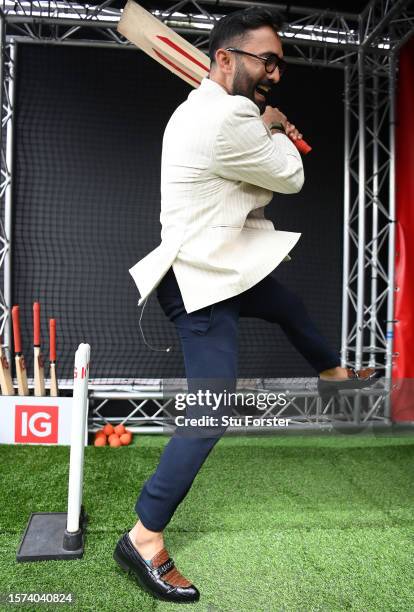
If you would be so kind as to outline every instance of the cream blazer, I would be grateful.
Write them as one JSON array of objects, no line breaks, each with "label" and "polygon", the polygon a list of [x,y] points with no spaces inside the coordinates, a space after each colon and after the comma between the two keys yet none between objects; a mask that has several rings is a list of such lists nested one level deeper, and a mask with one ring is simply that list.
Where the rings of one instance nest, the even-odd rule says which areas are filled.
[{"label": "cream blazer", "polygon": [[205,77],[201,83],[173,113],[166,127],[163,138],[161,169],[161,243],[129,270],[140,293],[139,306],[152,293],[172,265],[188,313],[238,294],[258,283],[285,259],[302,234],[276,230],[272,222],[264,218],[264,207],[272,200],[273,192],[291,194],[299,192],[304,182],[303,166],[299,152],[287,136],[282,133],[272,135],[262,120],[257,105],[242,95],[230,95],[216,82]]}]

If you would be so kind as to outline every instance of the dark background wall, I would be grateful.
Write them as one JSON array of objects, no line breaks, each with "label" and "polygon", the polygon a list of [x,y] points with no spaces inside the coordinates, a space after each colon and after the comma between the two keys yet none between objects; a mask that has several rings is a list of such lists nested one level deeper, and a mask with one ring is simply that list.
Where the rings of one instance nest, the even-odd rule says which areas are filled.
[{"label": "dark background wall", "polygon": [[[18,49],[17,110],[15,142],[15,162],[13,254],[13,300],[21,305],[24,348],[30,362],[32,301],[41,300],[43,339],[48,342],[48,317],[57,318],[59,377],[72,377],[74,351],[82,340],[91,343],[91,377],[142,378],[184,377],[182,355],[174,327],[165,319],[154,294],[147,304],[142,324],[150,342],[157,346],[175,345],[172,354],[150,351],[143,343],[138,329],[138,293],[127,270],[159,243],[160,165],[163,129],[176,106],[185,100],[191,88],[141,52],[86,48],[22,45]],[[302,131],[315,150],[304,160],[306,182],[301,194],[286,196],[276,194],[266,213],[279,228],[304,233],[292,254],[293,260],[278,267],[277,277],[303,297],[314,320],[336,350],[340,350],[343,134],[343,76],[341,71],[290,65],[280,84],[274,102]],[[310,366],[294,351],[278,328],[262,321],[242,319],[240,337],[240,377],[313,376]]]}]

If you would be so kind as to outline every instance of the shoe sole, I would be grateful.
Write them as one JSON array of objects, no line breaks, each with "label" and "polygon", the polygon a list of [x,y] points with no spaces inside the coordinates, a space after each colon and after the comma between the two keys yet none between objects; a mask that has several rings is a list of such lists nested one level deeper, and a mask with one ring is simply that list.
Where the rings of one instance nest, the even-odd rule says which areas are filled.
[{"label": "shoe sole", "polygon": [[116,548],[112,556],[120,568],[142,588],[146,592],[150,595],[158,599],[163,601],[167,601],[171,603],[176,603],[193,604],[198,602],[200,600],[181,600],[171,599],[162,595],[152,591],[147,584],[140,579],[140,576],[135,573],[129,566],[127,562]]},{"label": "shoe sole", "polygon": [[318,381],[318,391],[322,393],[326,391],[331,392],[331,391],[350,390],[355,390],[367,388],[372,386],[376,383],[378,379],[374,378],[365,380],[361,379],[354,379],[335,382],[324,380]]}]

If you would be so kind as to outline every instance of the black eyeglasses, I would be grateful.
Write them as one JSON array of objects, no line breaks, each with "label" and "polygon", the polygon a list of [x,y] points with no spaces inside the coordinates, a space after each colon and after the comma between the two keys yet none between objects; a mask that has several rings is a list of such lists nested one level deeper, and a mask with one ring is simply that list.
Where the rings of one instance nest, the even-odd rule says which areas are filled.
[{"label": "black eyeglasses", "polygon": [[264,62],[266,72],[270,74],[278,67],[281,76],[285,70],[287,65],[286,61],[275,54],[272,54],[267,57],[263,57],[246,51],[235,48],[226,48],[225,51],[230,51],[235,53],[244,54],[255,58],[260,60]]}]

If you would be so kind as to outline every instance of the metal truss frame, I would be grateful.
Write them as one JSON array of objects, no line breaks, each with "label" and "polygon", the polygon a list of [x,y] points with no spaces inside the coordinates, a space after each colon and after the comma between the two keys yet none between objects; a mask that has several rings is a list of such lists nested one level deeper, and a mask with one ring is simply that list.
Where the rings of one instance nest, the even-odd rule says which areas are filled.
[{"label": "metal truss frame", "polygon": [[[290,6],[286,26],[281,34],[289,63],[335,68],[344,70],[344,195],[342,332],[341,355],[342,364],[357,367],[368,365],[383,369],[389,388],[392,371],[394,312],[395,184],[395,95],[399,49],[414,32],[414,0],[371,0],[362,14],[355,14]],[[109,0],[94,4],[83,4],[69,0],[0,0],[1,84],[0,102],[2,113],[0,141],[1,145],[0,215],[0,267],[4,289],[0,293],[0,329],[6,354],[11,344],[11,304],[13,148],[13,97],[17,46],[23,43],[104,47],[119,49],[135,49],[115,30],[121,11]],[[164,10],[153,7],[152,13],[191,41],[195,45],[206,52],[209,33],[215,22],[222,17],[216,10],[242,8],[253,4],[246,0],[181,0]],[[295,423],[310,426],[313,419],[327,414],[310,392],[305,391],[291,403],[302,402]],[[149,393],[148,386],[143,384],[140,392],[135,385],[126,392],[134,407],[129,418],[142,410],[147,401],[161,401],[162,397],[142,397],[140,393]],[[91,398],[109,400],[113,389],[119,388],[120,381],[103,391],[99,381],[91,382]],[[380,395],[387,402],[381,418],[389,419],[389,401],[383,387]],[[145,422],[161,423],[157,415],[146,413],[140,415]],[[359,392],[353,399],[353,411],[359,414],[362,396]],[[378,401],[371,398],[371,417],[381,413]],[[286,5],[272,4],[275,8],[285,13]],[[94,410],[93,422],[100,417],[99,407]],[[137,398],[145,404],[134,404]],[[254,6],[269,4],[255,2]],[[309,409],[308,401],[314,402]]]},{"label": "metal truss frame", "polygon": [[[274,416],[280,419],[291,419],[288,429],[289,433],[305,430],[312,430],[332,432],[375,431],[375,427],[383,427],[390,424],[390,415],[387,400],[389,383],[384,379],[379,380],[374,387],[360,391],[348,391],[322,397],[318,391],[316,380],[312,378],[306,379],[280,379],[238,380],[237,392],[244,396],[248,393],[259,394],[267,398],[283,395],[286,401],[281,407],[276,400],[269,401],[266,409],[246,412],[238,407],[233,408],[232,413],[235,418],[242,418],[247,414],[259,419],[267,419]],[[152,433],[169,433],[173,430],[174,417],[179,413],[174,407],[174,399],[177,393],[185,391],[187,384],[185,380],[161,381],[156,385],[144,389],[94,390],[90,391],[91,411],[89,425],[91,431],[96,431],[105,423],[122,423],[135,433],[143,432]],[[133,408],[123,417],[113,417],[103,414],[104,408],[112,400],[126,400]],[[242,430],[269,433],[269,427],[265,425],[245,426]],[[240,427],[230,427],[228,433],[241,432]]]}]

